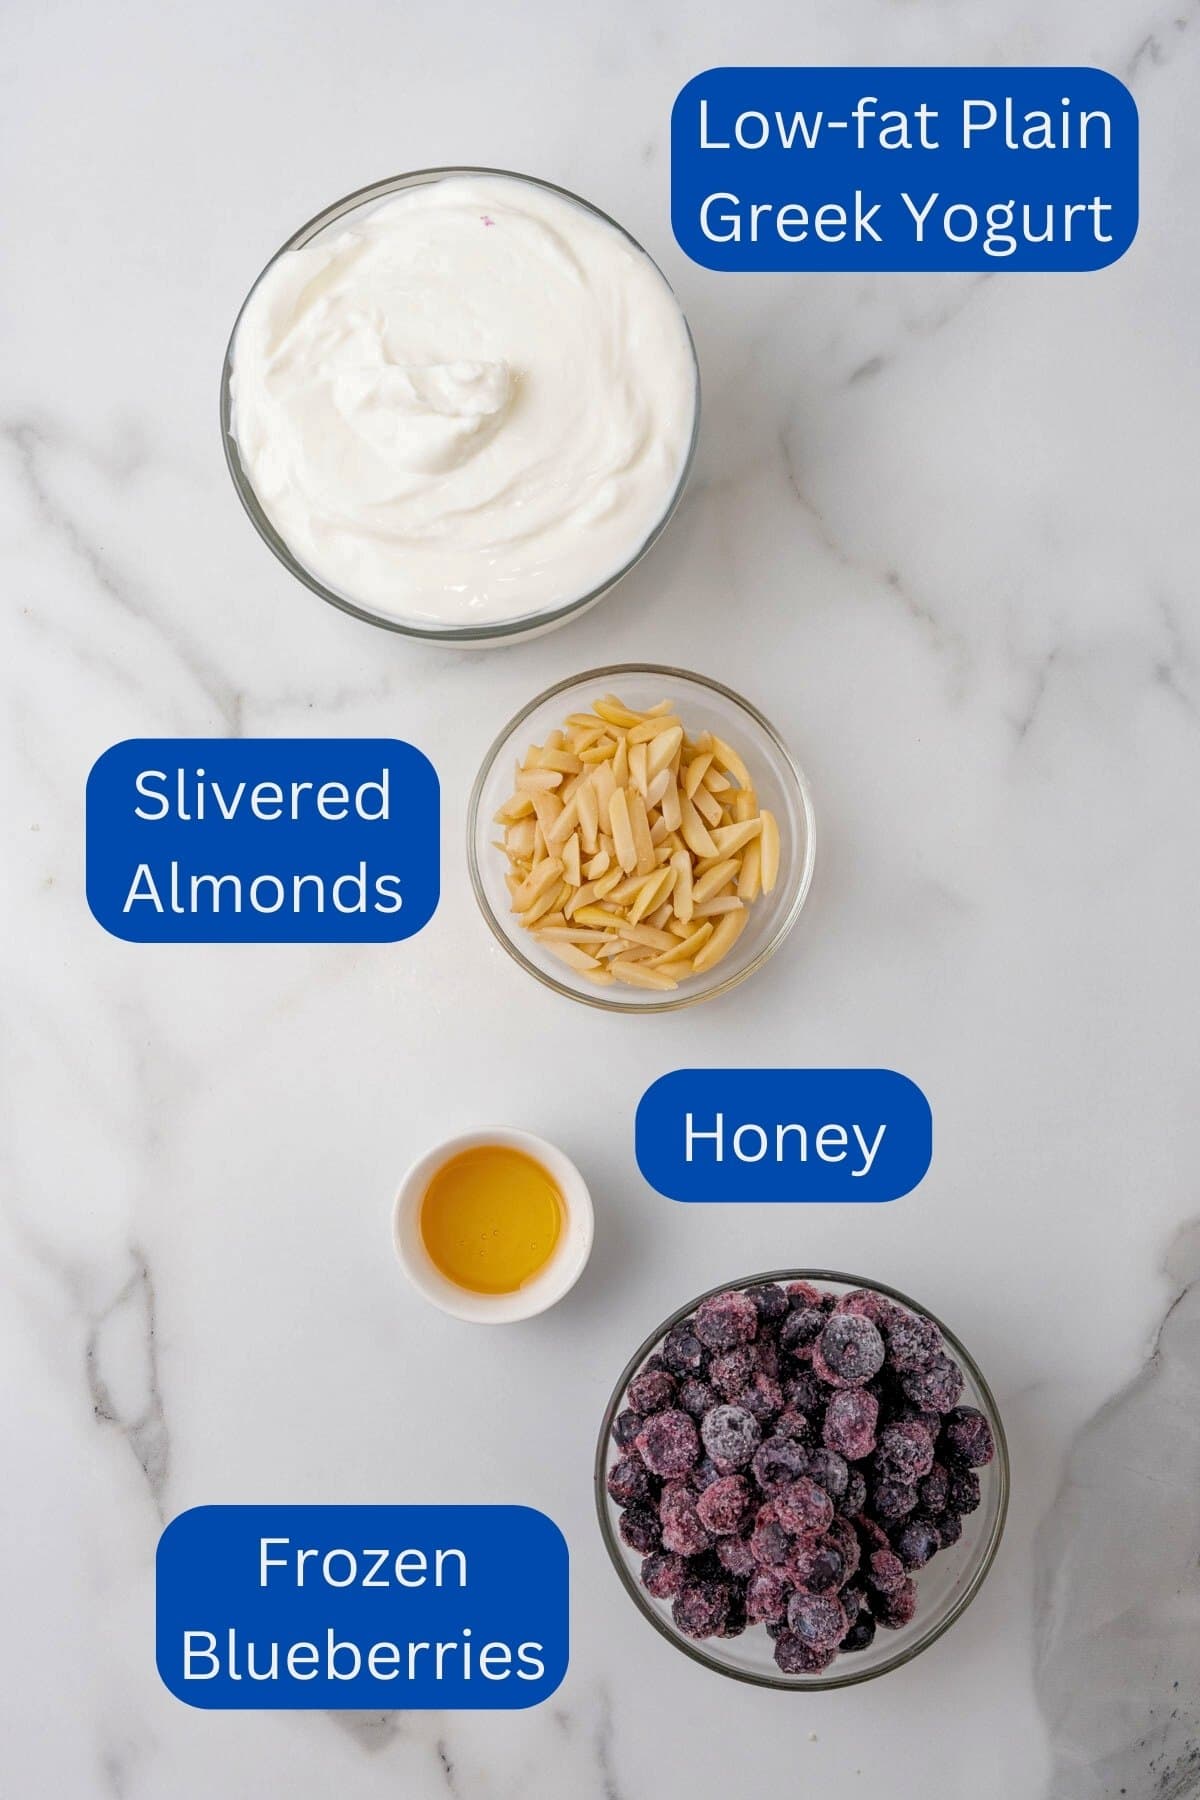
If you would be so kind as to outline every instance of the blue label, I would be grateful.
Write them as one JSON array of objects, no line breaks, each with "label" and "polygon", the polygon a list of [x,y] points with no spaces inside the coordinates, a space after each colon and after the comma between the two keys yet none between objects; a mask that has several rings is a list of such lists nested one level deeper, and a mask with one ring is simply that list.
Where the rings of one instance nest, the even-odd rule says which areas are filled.
[{"label": "blue label", "polygon": [[717,271],[891,271],[1096,270],[1115,262],[1132,243],[1138,223],[1138,117],[1134,99],[1117,78],[1093,68],[726,68],[711,69],[688,82],[674,104],[671,126],[672,225],[680,246],[695,262]]},{"label": "blue label", "polygon": [[886,1202],[900,1197],[918,1184],[928,1169],[932,1152],[932,1117],[927,1098],[910,1079],[889,1070],[679,1070],[657,1080],[640,1099],[635,1124],[637,1161],[644,1178],[663,1195],[678,1201],[700,1203]]},{"label": "blue label", "polygon": [[86,882],[89,907],[100,925],[117,937],[138,943],[267,942],[391,942],[410,937],[431,919],[439,896],[439,787],[433,767],[420,751],[398,739],[136,739],[118,744],[99,757],[88,778],[86,800]]},{"label": "blue label", "polygon": [[560,1530],[542,1513],[521,1506],[206,1506],[187,1511],[168,1524],[159,1541],[156,1570],[157,1668],[175,1697],[204,1709],[522,1709],[546,1700],[562,1682],[568,1659],[568,1552]]}]

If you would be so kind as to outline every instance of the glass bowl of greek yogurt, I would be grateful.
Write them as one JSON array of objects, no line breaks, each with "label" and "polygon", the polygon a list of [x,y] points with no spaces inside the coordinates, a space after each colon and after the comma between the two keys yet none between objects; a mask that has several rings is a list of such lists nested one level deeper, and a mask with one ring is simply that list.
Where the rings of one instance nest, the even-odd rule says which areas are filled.
[{"label": "glass bowl of greek yogurt", "polygon": [[[630,1013],[670,1012],[728,992],[765,965],[788,936],[807,900],[815,868],[817,820],[807,779],[779,732],[747,699],[707,676],[666,666],[626,664],[600,667],[555,684],[523,707],[498,735],[483,759],[468,805],[467,852],[470,877],[480,911],[498,943],[529,974],[556,993],[603,1011]],[[626,985],[597,986],[587,974],[565,964],[538,932],[525,929],[506,879],[508,867],[497,817],[513,792],[513,769],[531,743],[541,744],[571,716],[579,716],[608,691],[632,708],[654,709],[667,701],[691,733],[714,733],[739,751],[751,776],[758,800],[777,820],[780,845],[778,875],[770,893],[762,893],[748,906],[745,926],[729,953],[712,967],[665,991]]]},{"label": "glass bowl of greek yogurt", "polygon": [[552,183],[504,171],[464,167],[424,170],[381,181],[333,203],[291,236],[258,276],[234,324],[220,384],[222,439],[235,488],[255,528],[285,567],[317,595],[359,619],[417,638],[467,645],[517,641],[552,629],[593,605],[632,569],[663,531],[682,495],[696,446],[701,390],[694,345],[680,305],[659,268],[631,235],[598,208]]}]

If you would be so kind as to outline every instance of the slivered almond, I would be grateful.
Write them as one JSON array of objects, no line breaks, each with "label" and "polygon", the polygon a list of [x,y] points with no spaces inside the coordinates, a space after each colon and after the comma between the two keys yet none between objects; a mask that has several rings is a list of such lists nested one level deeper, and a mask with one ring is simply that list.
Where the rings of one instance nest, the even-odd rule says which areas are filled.
[{"label": "slivered almond", "polygon": [[619,934],[622,939],[661,951],[669,949],[675,942],[669,931],[656,928],[645,923],[621,925]]},{"label": "slivered almond", "polygon": [[644,800],[640,793],[634,792],[629,795],[628,809],[636,855],[636,866],[639,873],[648,874],[655,868],[656,862]]},{"label": "slivered almond", "polygon": [[712,839],[719,852],[725,855],[731,855],[747,846],[753,838],[758,837],[763,827],[761,818],[755,818],[748,821],[716,827],[711,832]]},{"label": "slivered almond", "polygon": [[554,770],[539,768],[525,768],[518,773],[516,785],[518,790],[531,793],[548,791],[561,786],[563,779],[562,773]]},{"label": "slivered almond", "polygon": [[582,883],[580,836],[575,831],[568,840],[562,851],[563,874],[566,880],[576,890]]},{"label": "slivered almond", "polygon": [[638,856],[631,822],[628,797],[625,789],[618,786],[611,799],[609,805],[609,814],[617,856],[621,866],[626,872],[630,872],[637,866]]},{"label": "slivered almond", "polygon": [[655,959],[655,966],[661,967],[665,964],[671,964],[681,959],[691,959],[713,933],[714,927],[710,922],[705,921],[685,938],[681,939]]},{"label": "slivered almond", "polygon": [[665,929],[671,916],[671,903],[669,899],[651,913],[645,923],[655,929]]},{"label": "slivered almond", "polygon": [[737,886],[737,897],[748,904],[756,899],[761,889],[761,843],[759,837],[748,842],[743,856]]},{"label": "slivered almond", "polygon": [[569,966],[580,972],[593,971],[601,967],[595,958],[572,943],[552,941],[547,946],[553,954]]},{"label": "slivered almond", "polygon": [[647,747],[643,742],[635,745],[631,743],[628,754],[629,758],[630,778],[635,788],[644,796],[648,786],[647,757]]},{"label": "slivered almond", "polygon": [[662,991],[674,991],[678,984],[676,980],[660,971],[640,963],[630,963],[617,959],[610,966],[613,976],[618,980],[633,986]]},{"label": "slivered almond", "polygon": [[712,738],[712,745],[715,762],[733,776],[741,788],[749,790],[752,786],[752,779],[742,758],[723,740],[714,734]]},{"label": "slivered almond", "polygon": [[737,858],[732,857],[719,862],[703,874],[693,885],[693,903],[695,907],[719,895],[724,886],[737,875],[740,866]]},{"label": "slivered almond", "polygon": [[681,803],[677,781],[673,775],[662,798],[661,809],[662,818],[670,831],[679,831],[681,824]]},{"label": "slivered almond", "polygon": [[587,881],[593,881],[604,875],[608,871],[610,864],[610,857],[608,851],[601,849],[584,865],[582,872]]},{"label": "slivered almond", "polygon": [[685,795],[681,797],[681,831],[686,845],[698,858],[716,857],[717,851],[705,824],[697,812],[693,801]]},{"label": "slivered almond", "polygon": [[737,912],[727,913],[720,918],[711,936],[692,959],[694,973],[702,973],[715,966],[732,948],[744,929],[749,915],[745,908],[740,908]]},{"label": "slivered almond", "polygon": [[641,743],[647,743],[671,730],[678,729],[680,742],[682,738],[682,723],[675,715],[655,712],[644,717],[629,730],[629,739],[631,746]]},{"label": "slivered almond", "polygon": [[649,778],[652,779],[670,767],[682,744],[683,734],[681,725],[676,724],[669,729],[659,731],[649,742],[647,750],[647,765]]},{"label": "slivered almond", "polygon": [[721,804],[702,782],[691,798],[691,803],[710,828],[720,826],[724,817]]},{"label": "slivered almond", "polygon": [[744,910],[743,902],[734,895],[728,895],[711,899],[694,908],[693,916],[697,918],[710,918],[732,912]]},{"label": "slivered almond", "polygon": [[761,880],[764,893],[772,892],[777,880],[780,858],[780,838],[777,821],[772,813],[764,809],[761,814]]},{"label": "slivered almond", "polygon": [[693,795],[703,779],[704,775],[712,760],[712,753],[710,751],[696,755],[689,764],[686,771],[684,787],[689,798]]},{"label": "slivered almond", "polygon": [[629,923],[636,925],[649,913],[656,910],[669,896],[677,878],[675,870],[668,865],[649,878],[631,906],[629,913]]},{"label": "slivered almond", "polygon": [[672,898],[673,911],[678,919],[685,924],[691,920],[694,902],[692,867],[691,859],[685,849],[673,852],[671,862],[677,873],[677,881]]},{"label": "slivered almond", "polygon": [[610,724],[618,726],[627,731],[641,723],[641,715],[631,711],[613,698],[604,698],[593,703],[593,710],[596,715]]},{"label": "slivered almond", "polygon": [[561,875],[563,867],[561,860],[551,857],[540,863],[520,885],[513,894],[513,908],[517,911],[526,911]]}]

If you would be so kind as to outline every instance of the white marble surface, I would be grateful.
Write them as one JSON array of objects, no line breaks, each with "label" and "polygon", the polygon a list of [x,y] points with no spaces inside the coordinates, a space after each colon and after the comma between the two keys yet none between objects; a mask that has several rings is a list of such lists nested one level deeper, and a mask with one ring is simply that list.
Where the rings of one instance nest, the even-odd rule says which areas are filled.
[{"label": "white marble surface", "polygon": [[[0,519],[4,552],[4,1105],[0,1299],[3,1790],[23,1800],[257,1800],[261,1796],[483,1800],[714,1800],[733,1792],[1027,1800],[1196,1795],[1194,1678],[1170,1694],[1195,1579],[1197,1345],[1192,1298],[1157,1332],[1197,1263],[1179,1231],[1196,1208],[1197,546],[1195,0],[708,4],[390,6],[215,0],[201,8],[12,1],[0,93],[8,182]],[[401,168],[475,160],[546,174],[614,211],[661,257],[693,321],[706,385],[704,436],[691,494],[667,538],[612,600],[560,635],[483,658],[416,649],[323,608],[273,563],[239,512],[219,454],[216,383],[230,319],[267,252],[321,203]],[[789,1261],[847,1266],[916,1292],[967,1338],[997,1387],[1015,1453],[1012,1520],[995,1573],[953,1634],[907,1669],[867,1688],[791,1701],[694,1670],[645,1627],[611,1577],[590,1511],[591,1438],[611,1380],[634,1341],[682,1297],[726,1275]],[[824,830],[816,886],[800,928],[766,976],[712,1007],[665,1019],[586,1020],[508,963],[475,914],[459,854],[466,789],[493,728],[547,681],[610,658],[693,661],[740,686],[784,729],[810,771]],[[1092,277],[724,279],[687,264],[667,230],[666,130],[673,93],[703,66],[803,59],[819,62],[1094,62],[1129,79],[1143,113],[1143,227],[1124,262]],[[367,1501],[498,1498],[540,1505],[563,1525],[574,1556],[574,1651],[566,1684],[545,1708],[519,1715],[201,1715],[169,1697],[152,1666],[152,1558],[160,1522],[193,1503],[266,1499]],[[126,735],[231,733],[403,734],[435,756],[446,791],[446,895],[432,927],[399,949],[146,949],[108,939],[86,914],[81,884],[83,782],[93,757]],[[936,1111],[936,1162],[920,1191],[886,1210],[682,1210],[646,1191],[632,1163],[631,1112],[648,1081],[682,1061],[891,1064],[922,1082]],[[489,1343],[415,1302],[391,1261],[386,1213],[401,1167],[434,1137],[506,1119],[562,1141],[598,1196],[596,1256],[568,1304]],[[602,1094],[558,1080],[546,1047],[587,1027],[609,1062]],[[1160,1453],[1173,1484],[1151,1531],[1144,1462]],[[1137,1592],[1110,1565],[1137,1544]]]}]

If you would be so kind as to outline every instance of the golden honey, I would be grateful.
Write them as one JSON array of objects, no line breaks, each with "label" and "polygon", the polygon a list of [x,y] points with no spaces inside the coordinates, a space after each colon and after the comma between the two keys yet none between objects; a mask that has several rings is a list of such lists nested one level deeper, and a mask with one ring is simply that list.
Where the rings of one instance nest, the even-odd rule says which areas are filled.
[{"label": "golden honey", "polygon": [[558,1186],[540,1163],[520,1150],[499,1144],[477,1146],[455,1155],[434,1174],[422,1199],[419,1217],[421,1237],[429,1257],[441,1274],[464,1290],[485,1294],[513,1293],[528,1284],[549,1262],[561,1236],[565,1207]]}]

